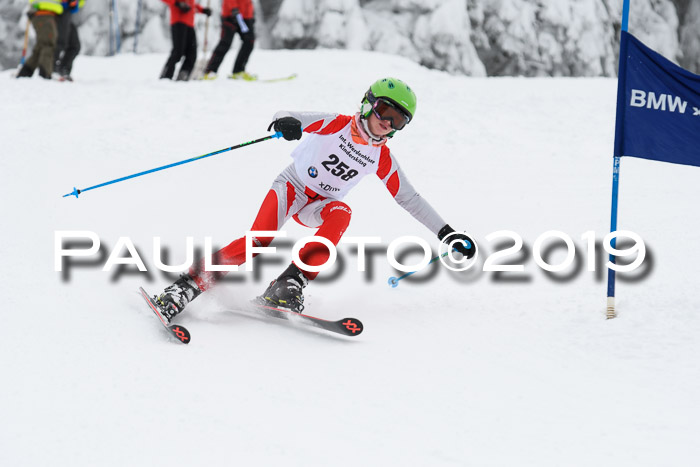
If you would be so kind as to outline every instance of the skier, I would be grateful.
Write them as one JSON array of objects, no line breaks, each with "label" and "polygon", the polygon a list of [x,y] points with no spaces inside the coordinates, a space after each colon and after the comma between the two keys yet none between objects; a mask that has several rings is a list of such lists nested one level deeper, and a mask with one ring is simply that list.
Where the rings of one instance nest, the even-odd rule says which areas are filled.
[{"label": "skier", "polygon": [[58,79],[62,81],[73,81],[71,74],[74,59],[78,54],[80,50],[80,42],[77,28],[71,19],[73,14],[75,14],[84,7],[85,0],[65,0],[62,2],[63,8],[63,14],[57,17],[58,38],[55,53],[55,70],[58,75]]},{"label": "skier", "polygon": [[200,5],[194,0],[161,0],[170,6],[171,18],[171,31],[173,46],[171,53],[162,71],[160,79],[173,79],[175,68],[184,55],[184,61],[177,76],[178,81],[188,81],[195,64],[197,53],[197,45],[194,24],[195,11],[211,16],[211,9]]},{"label": "skier", "polygon": [[60,0],[30,0],[30,9],[27,13],[36,32],[36,43],[30,57],[22,67],[18,73],[16,78],[31,77],[38,66],[39,69],[39,75],[46,79],[51,79],[54,65],[54,54],[57,38],[56,16],[63,14],[63,7]]},{"label": "skier", "polygon": [[235,61],[231,78],[250,81],[255,80],[256,76],[250,74],[245,71],[246,65],[253,49],[255,40],[254,23],[254,8],[251,0],[222,0],[222,26],[220,39],[210,59],[205,71],[204,79],[215,79],[219,67],[230,48],[236,33],[240,35],[242,43]]},{"label": "skier", "polygon": [[[460,240],[452,246],[469,259],[475,254],[474,242],[464,234],[456,233],[409,183],[386,144],[388,140],[405,127],[414,117],[417,102],[415,94],[402,80],[386,77],[373,83],[363,97],[360,110],[355,116],[309,112],[277,112],[270,126],[288,141],[301,139],[302,131],[310,134],[291,153],[294,162],[279,174],[264,200],[251,229],[255,231],[277,231],[291,217],[305,227],[318,228],[316,236],[324,237],[336,246],[348,226],[353,211],[341,200],[365,175],[377,174],[397,203],[428,228],[442,241]],[[169,321],[184,309],[189,302],[208,289],[226,273],[205,271],[200,261],[154,299],[163,316]],[[292,263],[257,299],[261,303],[298,312],[303,310],[303,290],[318,273],[305,270],[303,266]],[[220,265],[241,265],[246,257],[246,240],[243,236],[217,252],[212,263]],[[329,249],[319,242],[310,242],[299,253],[302,264],[319,267],[329,259]],[[253,237],[250,246],[268,246],[273,238]]]}]

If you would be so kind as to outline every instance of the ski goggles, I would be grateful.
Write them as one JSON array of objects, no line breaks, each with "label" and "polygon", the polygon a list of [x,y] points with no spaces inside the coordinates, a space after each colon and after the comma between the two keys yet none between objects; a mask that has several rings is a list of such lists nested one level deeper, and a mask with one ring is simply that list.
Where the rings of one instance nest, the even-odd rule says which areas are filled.
[{"label": "ski goggles", "polygon": [[376,98],[372,108],[374,115],[379,119],[388,121],[391,123],[391,127],[395,130],[400,130],[404,128],[406,124],[410,121],[410,117],[400,109],[400,108],[390,101],[380,98]]}]

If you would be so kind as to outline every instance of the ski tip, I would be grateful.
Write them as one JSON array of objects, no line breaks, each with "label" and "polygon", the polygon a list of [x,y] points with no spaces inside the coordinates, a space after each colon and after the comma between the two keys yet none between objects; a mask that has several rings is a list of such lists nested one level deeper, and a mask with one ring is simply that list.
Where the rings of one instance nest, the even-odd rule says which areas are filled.
[{"label": "ski tip", "polygon": [[360,320],[353,318],[344,318],[338,322],[343,326],[345,330],[344,334],[348,336],[356,336],[362,333],[364,327]]},{"label": "ski tip", "polygon": [[172,335],[182,343],[185,344],[190,344],[191,338],[189,331],[181,325],[169,325],[168,329]]}]

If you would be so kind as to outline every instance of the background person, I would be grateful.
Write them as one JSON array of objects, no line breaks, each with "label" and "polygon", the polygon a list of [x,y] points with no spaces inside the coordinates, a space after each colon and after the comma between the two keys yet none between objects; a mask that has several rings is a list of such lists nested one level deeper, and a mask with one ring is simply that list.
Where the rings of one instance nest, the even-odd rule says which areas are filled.
[{"label": "background person", "polygon": [[222,0],[222,26],[220,40],[213,52],[204,74],[204,79],[214,79],[220,65],[231,46],[236,32],[241,36],[242,43],[235,61],[231,77],[232,79],[255,80],[256,76],[250,74],[245,71],[246,66],[253,49],[255,40],[254,23],[254,8],[251,0]]},{"label": "background person", "polygon": [[62,3],[63,9],[63,13],[57,17],[58,38],[55,53],[55,70],[60,80],[73,81],[71,74],[73,62],[80,50],[81,46],[77,28],[72,20],[73,15],[84,7],[85,0],[64,0]]},{"label": "background person", "polygon": [[64,12],[61,0],[29,0],[30,8],[28,15],[36,32],[36,42],[30,56],[18,73],[17,78],[26,77],[31,77],[38,66],[40,76],[46,79],[51,79],[54,67],[54,57],[57,39],[57,34],[56,17]]},{"label": "background person", "polygon": [[210,16],[212,9],[200,6],[195,0],[161,0],[170,6],[171,20],[171,33],[173,46],[169,57],[164,67],[160,76],[161,79],[173,79],[176,66],[184,56],[184,61],[177,76],[177,81],[188,80],[196,62],[197,54],[197,44],[194,23],[195,11]]}]

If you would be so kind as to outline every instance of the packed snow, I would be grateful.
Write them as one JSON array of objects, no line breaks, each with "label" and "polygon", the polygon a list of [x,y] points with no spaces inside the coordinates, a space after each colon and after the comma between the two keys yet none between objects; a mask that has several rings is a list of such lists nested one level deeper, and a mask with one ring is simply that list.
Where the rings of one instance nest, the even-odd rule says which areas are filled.
[{"label": "packed snow", "polygon": [[[618,319],[605,320],[605,257],[600,244],[609,228],[616,79],[571,79],[465,78],[423,68],[407,59],[365,51],[255,51],[248,69],[266,79],[298,72],[296,80],[271,84],[227,80],[183,83],[157,80],[165,54],[77,58],[73,83],[10,78],[10,71],[0,72],[1,259],[0,288],[3,304],[0,464],[8,466],[238,465],[255,466],[660,466],[694,466],[700,456],[699,296],[697,292],[699,169],[627,158],[622,161],[619,228],[638,233],[649,250],[640,270],[618,280]],[[235,310],[262,291],[289,263],[291,242],[314,232],[289,222],[276,254],[263,255],[254,273],[241,271],[193,302],[177,320],[193,333],[187,347],[171,339],[139,296],[138,285],[155,294],[177,277],[155,268],[153,237],[161,237],[166,265],[185,261],[187,236],[201,253],[206,236],[221,247],[247,231],[274,177],[289,164],[294,141],[273,140],[83,193],[78,200],[63,194],[261,137],[276,110],[315,110],[354,113],[370,82],[387,75],[400,77],[415,89],[419,102],[415,119],[389,143],[410,180],[452,226],[470,232],[480,246],[479,262],[467,273],[450,273],[439,263],[390,288],[386,279],[399,274],[388,263],[383,249],[399,236],[419,236],[438,249],[435,236],[401,209],[374,176],[362,182],[346,199],[354,214],[346,236],[380,236],[382,241],[361,273],[355,248],[339,245],[345,268],[333,268],[306,289],[307,313],[327,319],[359,317],[366,327],[361,335],[350,339]],[[576,243],[576,263],[560,273],[547,274],[533,261],[534,240],[551,229],[565,233]],[[93,231],[100,239],[101,253],[71,260],[57,273],[55,237],[58,231]],[[514,243],[506,237],[487,240],[488,235],[506,229],[523,238],[524,249],[495,263],[524,264],[524,272],[483,272],[484,260]],[[132,241],[148,272],[129,265],[101,271],[122,236]],[[585,233],[593,230],[598,241],[596,272],[588,272]],[[556,265],[566,257],[561,241],[546,261]],[[234,57],[230,52],[220,70],[230,70]],[[411,253],[403,262],[415,263],[422,255]],[[111,259],[131,256],[125,247]]]}]

